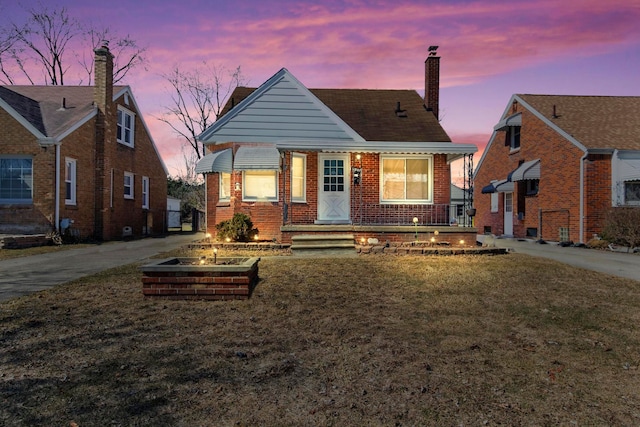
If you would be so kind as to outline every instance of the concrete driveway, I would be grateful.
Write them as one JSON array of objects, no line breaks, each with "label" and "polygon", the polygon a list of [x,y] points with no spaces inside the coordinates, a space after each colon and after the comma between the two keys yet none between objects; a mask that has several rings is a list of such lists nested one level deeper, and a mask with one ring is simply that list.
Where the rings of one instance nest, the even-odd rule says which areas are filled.
[{"label": "concrete driveway", "polygon": [[556,244],[541,244],[531,240],[520,240],[509,238],[497,238],[492,239],[496,247],[509,248],[515,252],[540,257],[548,258],[577,267],[621,277],[640,281],[640,254],[599,250],[576,247],[563,247]]},{"label": "concrete driveway", "polygon": [[109,242],[93,246],[66,250],[58,252],[11,259],[0,261],[0,302],[42,290],[111,268],[145,260],[159,253],[171,250],[190,243],[203,237],[202,233],[178,234],[160,238],[151,238],[122,242]]}]

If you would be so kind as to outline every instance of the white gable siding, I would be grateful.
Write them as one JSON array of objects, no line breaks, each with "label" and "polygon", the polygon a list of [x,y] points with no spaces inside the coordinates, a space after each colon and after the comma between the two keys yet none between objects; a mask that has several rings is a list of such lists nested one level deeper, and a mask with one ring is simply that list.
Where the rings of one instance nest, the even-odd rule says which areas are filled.
[{"label": "white gable siding", "polygon": [[346,141],[363,140],[355,132],[290,74],[284,70],[270,86],[258,91],[255,97],[251,96],[239,104],[227,114],[232,116],[218,126],[214,124],[211,132],[205,132],[204,142],[277,142],[285,140],[313,140],[322,143],[322,141]]}]

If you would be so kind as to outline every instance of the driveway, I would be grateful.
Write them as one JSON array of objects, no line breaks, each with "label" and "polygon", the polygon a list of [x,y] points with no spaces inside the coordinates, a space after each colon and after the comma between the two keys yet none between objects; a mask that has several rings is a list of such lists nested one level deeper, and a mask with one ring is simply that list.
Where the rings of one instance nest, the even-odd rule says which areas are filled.
[{"label": "driveway", "polygon": [[640,254],[635,254],[623,252],[615,252],[576,247],[563,247],[556,244],[541,244],[531,240],[521,240],[509,238],[497,238],[493,240],[495,247],[508,248],[518,253],[522,253],[533,256],[548,258],[577,267],[616,276],[640,281]]},{"label": "driveway", "polygon": [[178,234],[160,238],[148,238],[124,242],[109,242],[98,245],[0,261],[0,302],[42,290],[111,268],[145,260],[159,253],[171,250],[190,243],[202,237],[198,232],[191,234]]}]

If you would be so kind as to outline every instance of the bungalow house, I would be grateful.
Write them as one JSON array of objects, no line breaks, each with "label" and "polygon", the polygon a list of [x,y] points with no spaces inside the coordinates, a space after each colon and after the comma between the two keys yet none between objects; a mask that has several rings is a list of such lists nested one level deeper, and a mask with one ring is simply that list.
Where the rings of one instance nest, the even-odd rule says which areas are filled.
[{"label": "bungalow house", "polygon": [[0,234],[43,234],[54,230],[81,238],[105,240],[164,232],[167,197],[167,171],[145,124],[130,87],[113,85],[113,57],[106,45],[95,50],[95,86],[0,86],[0,230]]},{"label": "bungalow house", "polygon": [[459,239],[459,234],[471,231],[450,226],[450,162],[476,152],[477,146],[453,143],[438,121],[439,59],[433,51],[425,63],[426,94],[424,99],[414,90],[308,89],[284,67],[258,88],[237,87],[232,94],[220,118],[198,137],[211,151],[196,166],[196,172],[206,174],[207,198],[207,231],[215,236],[215,225],[239,212],[248,214],[259,231],[261,240],[289,242],[295,234],[348,233],[357,238],[377,238],[383,241],[414,240],[416,225],[422,234],[441,230],[441,238]]},{"label": "bungalow house", "polygon": [[481,233],[564,242],[585,243],[601,232],[607,210],[617,206],[640,206],[640,97],[606,96],[513,95],[494,130],[474,175],[475,186],[482,191],[475,196],[476,226]]}]

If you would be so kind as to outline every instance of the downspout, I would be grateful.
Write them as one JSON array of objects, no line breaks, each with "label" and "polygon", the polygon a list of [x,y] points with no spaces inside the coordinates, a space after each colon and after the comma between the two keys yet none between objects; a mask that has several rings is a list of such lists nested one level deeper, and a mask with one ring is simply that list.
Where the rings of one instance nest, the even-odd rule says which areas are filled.
[{"label": "downspout", "polygon": [[588,151],[585,151],[584,155],[580,159],[580,190],[579,192],[580,196],[579,219],[580,217],[579,226],[579,243],[584,243],[583,234],[584,236],[584,219],[585,221],[584,214],[584,163],[588,155]]},{"label": "downspout", "polygon": [[55,220],[55,228],[56,232],[60,232],[60,168],[60,142],[56,142],[55,145],[55,208],[54,214]]}]

